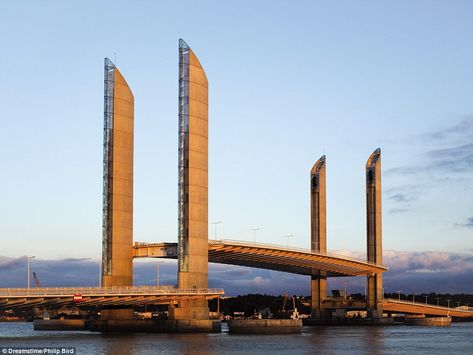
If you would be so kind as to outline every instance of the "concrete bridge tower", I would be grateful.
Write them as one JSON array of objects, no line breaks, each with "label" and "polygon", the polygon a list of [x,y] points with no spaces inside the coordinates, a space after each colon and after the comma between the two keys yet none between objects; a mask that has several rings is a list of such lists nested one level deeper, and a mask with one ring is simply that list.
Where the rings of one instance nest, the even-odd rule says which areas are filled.
[{"label": "concrete bridge tower", "polygon": [[[102,245],[102,276],[101,287],[124,286],[131,286],[133,281],[133,261],[132,257],[133,229],[133,165],[134,143],[134,97],[126,81],[118,69],[109,59],[105,57],[104,74],[104,119],[103,204]],[[129,307],[102,307],[101,312],[101,320],[116,319],[131,319],[133,315],[133,308]]]},{"label": "concrete bridge tower", "polygon": [[[322,156],[313,166],[310,173],[311,219],[311,251],[314,252],[325,254],[327,250],[326,237],[326,173],[325,156]],[[311,280],[312,318],[322,318],[327,316],[326,312],[321,308],[322,300],[326,298],[327,293],[326,286],[326,273],[320,270],[313,273]]]},{"label": "concrete bridge tower", "polygon": [[[198,59],[190,47],[181,39],[179,43],[179,136],[178,167],[179,206],[178,213],[178,287],[187,289],[208,288],[208,83],[206,75]],[[175,319],[208,319],[208,302],[204,299],[202,300],[182,301],[170,310],[170,316]]]},{"label": "concrete bridge tower", "polygon": [[109,59],[105,57],[104,74],[104,138],[103,211],[102,246],[102,287],[119,286],[131,286],[133,278],[132,246],[133,240],[133,164],[134,142],[134,97],[126,81],[118,69]]},{"label": "concrete bridge tower", "polygon": [[[366,187],[367,209],[367,257],[369,263],[382,264],[382,202],[381,179],[381,150],[378,148],[372,153],[367,162],[366,167]],[[383,285],[382,272],[377,274],[369,275],[367,281],[367,303],[368,317],[373,318],[377,318],[382,317],[383,313],[382,307],[379,302],[379,299],[383,298]]]}]

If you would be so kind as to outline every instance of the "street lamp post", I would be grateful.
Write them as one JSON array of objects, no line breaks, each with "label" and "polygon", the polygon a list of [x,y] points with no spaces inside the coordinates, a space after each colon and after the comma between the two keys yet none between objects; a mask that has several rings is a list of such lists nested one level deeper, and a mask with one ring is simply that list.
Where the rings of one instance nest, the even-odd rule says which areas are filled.
[{"label": "street lamp post", "polygon": [[415,295],[413,292],[412,297],[412,302],[415,302]]},{"label": "street lamp post", "polygon": [[403,290],[398,290],[398,296],[399,302],[401,299],[401,291]]},{"label": "street lamp post", "polygon": [[160,286],[160,264],[163,262],[158,262],[157,265],[157,286]]},{"label": "street lamp post", "polygon": [[288,243],[286,243],[288,248],[289,244],[289,238],[294,237],[294,235],[290,234],[292,235],[286,235],[281,237],[286,238],[286,242]]},{"label": "street lamp post", "polygon": [[214,240],[217,240],[217,225],[223,223],[220,221],[216,222],[212,222],[212,223],[214,226]]},{"label": "street lamp post", "polygon": [[452,300],[448,299],[447,302],[448,308],[450,308],[450,301]]},{"label": "street lamp post", "polygon": [[101,276],[102,270],[102,266],[100,261],[98,262],[99,266],[98,281],[98,286],[101,287],[102,281],[102,274]]},{"label": "street lamp post", "polygon": [[253,234],[254,244],[256,244],[256,231],[258,231],[261,229],[259,228],[251,228],[248,230],[253,231]]},{"label": "street lamp post", "polygon": [[427,306],[427,302],[428,296],[424,296],[425,298],[425,303]]},{"label": "street lamp post", "polygon": [[438,297],[436,298],[437,302],[437,306],[439,306],[439,303],[440,297]]},{"label": "street lamp post", "polygon": [[35,256],[26,256],[27,258],[27,288],[29,291],[30,287],[30,260],[33,258],[35,258]]}]

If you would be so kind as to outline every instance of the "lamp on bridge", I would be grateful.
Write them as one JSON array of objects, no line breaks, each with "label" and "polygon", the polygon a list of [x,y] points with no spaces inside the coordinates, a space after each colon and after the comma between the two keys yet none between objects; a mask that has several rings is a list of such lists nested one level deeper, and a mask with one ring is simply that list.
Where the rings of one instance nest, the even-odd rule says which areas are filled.
[{"label": "lamp on bridge", "polygon": [[29,291],[30,287],[30,260],[36,257],[34,256],[26,256],[27,260],[27,288]]},{"label": "lamp on bridge", "polygon": [[253,231],[253,236],[254,244],[256,244],[256,231],[258,231],[261,229],[259,228],[251,228],[248,230]]},{"label": "lamp on bridge", "polygon": [[160,264],[164,263],[162,261],[158,261],[157,264],[157,286],[160,286]]},{"label": "lamp on bridge", "polygon": [[285,235],[281,237],[286,238],[286,244],[288,248],[289,245],[289,238],[291,238],[295,236],[291,234],[292,235]]},{"label": "lamp on bridge", "polygon": [[215,225],[214,226],[214,240],[217,240],[217,225],[223,223],[220,221],[216,221],[218,222],[212,222],[211,224]]}]

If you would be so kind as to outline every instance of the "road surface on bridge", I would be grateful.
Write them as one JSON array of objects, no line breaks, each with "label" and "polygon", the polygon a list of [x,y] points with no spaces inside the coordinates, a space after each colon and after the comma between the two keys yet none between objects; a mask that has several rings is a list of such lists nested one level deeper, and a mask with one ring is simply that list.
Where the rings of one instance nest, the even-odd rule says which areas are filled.
[{"label": "road surface on bridge", "polygon": [[[328,277],[351,276],[362,276],[386,271],[387,267],[348,257],[329,253],[325,254],[312,252],[307,249],[287,247],[276,245],[230,240],[209,240],[209,262],[253,267],[305,275],[311,275],[321,270],[327,272]],[[177,243],[150,243],[136,242],[133,247],[133,258],[177,258]]]}]

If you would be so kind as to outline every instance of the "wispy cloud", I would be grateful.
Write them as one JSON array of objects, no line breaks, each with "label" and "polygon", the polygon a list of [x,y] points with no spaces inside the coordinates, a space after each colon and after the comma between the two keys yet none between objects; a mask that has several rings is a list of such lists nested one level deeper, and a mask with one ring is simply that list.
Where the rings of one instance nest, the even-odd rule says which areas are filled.
[{"label": "wispy cloud", "polygon": [[465,226],[472,228],[473,228],[473,217],[470,217],[465,224]]},{"label": "wispy cloud", "polygon": [[399,213],[403,213],[409,211],[413,208],[414,203],[421,197],[422,193],[419,186],[420,185],[409,184],[405,185],[402,185],[395,188],[388,189],[385,193],[388,199],[394,203],[394,207],[390,208],[389,213],[394,214]]},{"label": "wispy cloud", "polygon": [[473,171],[473,116],[469,116],[457,123],[441,130],[426,133],[419,136],[416,140],[424,146],[423,151],[418,161],[407,159],[405,165],[392,168],[385,171],[385,176],[397,179],[408,178],[418,182],[414,184],[401,185],[390,188],[387,192],[387,197],[391,202],[390,213],[402,213],[412,210],[415,206],[417,201],[433,187],[446,182],[460,182],[466,178],[470,178]]},{"label": "wispy cloud", "polygon": [[461,121],[444,129],[426,133],[420,136],[427,140],[433,140],[437,141],[448,140],[455,138],[459,136],[462,137],[466,134],[473,133],[473,115],[466,117]]},{"label": "wispy cloud", "polygon": [[[452,147],[430,150],[425,154],[432,160],[426,166],[427,171],[437,171],[453,173],[469,172],[473,171],[473,143],[467,144]],[[473,141],[473,136],[471,138]]]},{"label": "wispy cloud", "polygon": [[461,122],[443,130],[423,135],[425,144],[425,149],[422,155],[422,161],[415,163],[407,161],[405,165],[396,167],[386,170],[386,175],[415,175],[435,172],[442,173],[454,173],[469,172],[473,171],[473,131],[473,117],[469,117]]},{"label": "wispy cloud", "polygon": [[1,257],[0,258],[0,270],[5,271],[13,270],[18,268],[25,263],[26,263],[26,257],[15,258]]},{"label": "wispy cloud", "polygon": [[[473,217],[469,217],[469,219],[468,217],[464,223],[457,223],[456,226],[459,227],[473,228]],[[472,250],[473,250],[473,249],[469,249]]]}]

